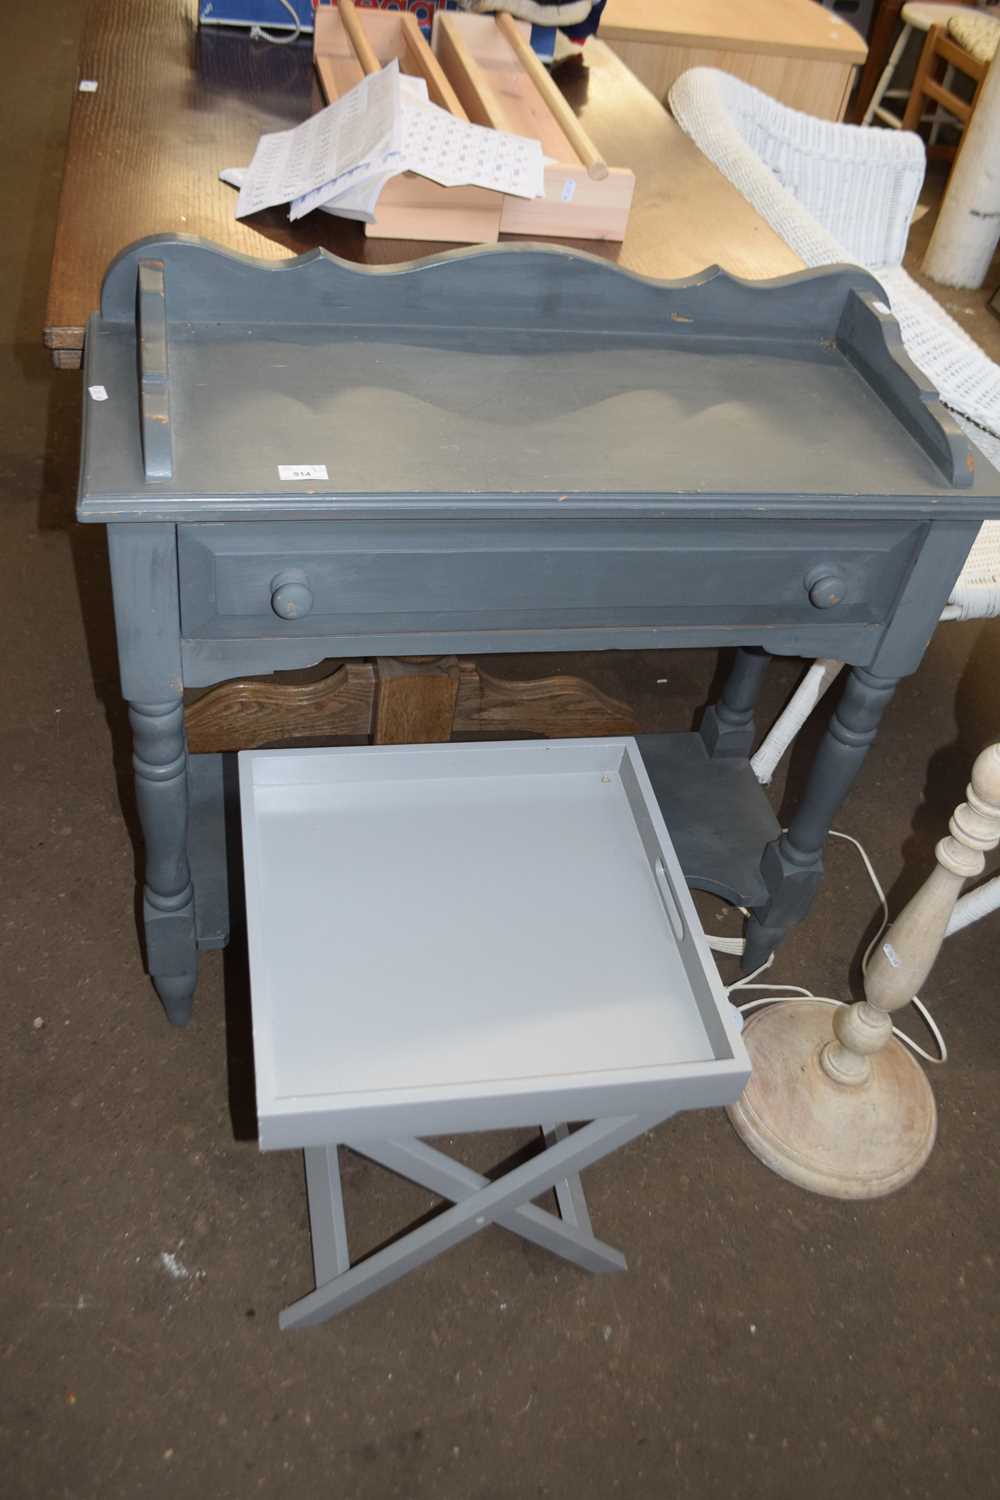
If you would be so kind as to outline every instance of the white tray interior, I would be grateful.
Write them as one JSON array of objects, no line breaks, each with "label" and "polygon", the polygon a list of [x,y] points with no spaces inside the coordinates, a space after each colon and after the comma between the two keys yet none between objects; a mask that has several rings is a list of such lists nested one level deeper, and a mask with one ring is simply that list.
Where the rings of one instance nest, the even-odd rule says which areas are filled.
[{"label": "white tray interior", "polygon": [[671,926],[681,917],[663,901],[619,772],[624,741],[573,742],[256,753],[241,757],[256,1057],[261,1112],[281,1099],[426,1088],[441,1097],[470,1084],[640,1070],[716,1058]]}]

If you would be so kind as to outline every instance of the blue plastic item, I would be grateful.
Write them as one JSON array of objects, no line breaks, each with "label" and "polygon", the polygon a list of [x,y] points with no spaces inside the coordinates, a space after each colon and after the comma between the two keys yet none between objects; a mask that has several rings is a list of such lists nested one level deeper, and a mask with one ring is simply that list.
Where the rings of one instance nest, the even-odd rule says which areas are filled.
[{"label": "blue plastic item", "polygon": [[[291,16],[280,0],[199,0],[199,23],[205,25],[229,25],[247,27],[257,25],[272,31],[290,31],[294,30]],[[313,26],[313,0],[288,0],[300,21],[302,31],[312,34]]]}]

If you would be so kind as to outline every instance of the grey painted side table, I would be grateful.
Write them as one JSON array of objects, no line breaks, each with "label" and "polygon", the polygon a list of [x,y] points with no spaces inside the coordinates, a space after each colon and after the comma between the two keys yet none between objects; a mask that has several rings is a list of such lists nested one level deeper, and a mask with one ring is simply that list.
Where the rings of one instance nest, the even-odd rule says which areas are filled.
[{"label": "grey painted side table", "polygon": [[[310,1326],[346,1309],[493,1223],[593,1273],[625,1270],[625,1256],[595,1235],[579,1170],[681,1110],[734,1103],[751,1073],[738,1014],[727,1001],[634,739],[617,738],[252,751],[239,754],[239,774],[260,1149],[304,1149],[316,1288],[281,1314],[283,1328]],[[340,1173],[340,1145],[445,1198],[452,1206],[352,1264]],[[529,1160],[481,1176],[425,1139],[515,1127],[539,1130],[546,1148]],[[532,1201],[553,1187],[558,1217]]]},{"label": "grey painted side table", "polygon": [[[651,282],[568,249],[522,246],[450,253],[389,270],[359,270],[320,251],[280,264],[233,256],[203,242],[168,236],[135,244],[112,263],[86,337],[86,387],[105,387],[107,400],[87,398],[78,517],[108,526],[122,683],[134,734],[137,801],[145,838],[144,907],[148,968],[172,1021],[189,1017],[200,947],[222,946],[228,934],[221,757],[186,753],[183,690],[344,656],[737,646],[731,679],[697,734],[640,737],[641,749],[688,881],[751,908],[745,964],[757,964],[807,910],[820,880],[826,830],[860,766],[899,677],[915,670],[982,519],[1000,515],[1000,475],[977,457],[903,350],[877,281],[857,268],[833,268],[765,283],[742,283],[713,268],[685,282]],[[838,657],[852,667],[789,831],[783,835],[747,764],[755,699],[769,653]]]}]

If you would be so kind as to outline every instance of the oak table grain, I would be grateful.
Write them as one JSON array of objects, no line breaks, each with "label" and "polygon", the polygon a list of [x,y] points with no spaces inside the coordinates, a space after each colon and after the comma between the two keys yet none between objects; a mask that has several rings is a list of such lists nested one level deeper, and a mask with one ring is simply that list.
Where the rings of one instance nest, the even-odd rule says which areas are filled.
[{"label": "oak table grain", "polygon": [[[217,180],[220,167],[246,165],[261,132],[289,127],[323,106],[308,42],[278,48],[240,34],[197,29],[195,0],[91,0],[80,54],[80,77],[97,81],[97,92],[77,94],[72,115],[55,240],[44,339],[59,367],[79,366],[86,320],[98,305],[103,272],[120,249],[147,235],[185,231],[235,251],[278,259],[321,246],[349,260],[372,265],[408,260],[434,252],[434,244],[365,239],[360,227],[317,212],[292,225],[280,208],[241,223],[234,218],[235,192]],[[585,248],[646,276],[691,276],[713,262],[750,279],[796,272],[803,264],[673,123],[659,103],[602,42],[592,41],[581,60],[570,60],[555,69],[557,82],[606,160],[634,169],[638,186],[624,244],[586,243]]]}]

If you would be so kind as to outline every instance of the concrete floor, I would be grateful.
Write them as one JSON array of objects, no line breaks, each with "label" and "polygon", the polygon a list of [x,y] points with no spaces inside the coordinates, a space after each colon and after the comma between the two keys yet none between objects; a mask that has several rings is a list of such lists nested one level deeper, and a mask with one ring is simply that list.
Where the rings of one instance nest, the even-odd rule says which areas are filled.
[{"label": "concrete floor", "polygon": [[[0,1064],[0,1120],[5,1147],[0,1360],[0,1491],[11,1500],[239,1496],[454,1497],[683,1497],[983,1496],[995,1492],[999,1460],[997,1087],[1000,1069],[995,920],[954,939],[925,993],[946,1029],[953,1060],[932,1075],[941,1115],[939,1146],[912,1188],[886,1201],[856,1207],[813,1198],[773,1177],[747,1154],[719,1112],[683,1116],[587,1174],[596,1228],[629,1253],[627,1275],[593,1280],[493,1229],[322,1329],[279,1336],[276,1312],[311,1285],[301,1160],[293,1153],[260,1156],[252,1136],[245,978],[238,949],[205,960],[195,1023],[184,1033],[167,1028],[143,974],[134,931],[132,821],[102,536],[72,525],[81,379],[49,369],[39,338],[66,119],[75,77],[76,4],[55,0],[4,16],[2,193],[9,212],[0,250],[0,617],[6,894],[0,914],[4,1033]],[[978,749],[1000,732],[998,625],[943,626],[918,674],[902,686],[839,826],[862,835],[898,906],[922,875]],[[835,845],[819,907],[784,950],[772,977],[846,996],[874,903],[852,850]],[[705,700],[718,664],[713,652],[590,658],[578,666],[638,702],[644,728],[687,727]],[[425,1207],[418,1193],[351,1157],[346,1201],[360,1251]],[[948,304],[997,354],[1000,334],[978,295],[957,294]],[[778,709],[799,668],[777,662],[766,689],[765,717]],[[509,1140],[476,1142],[476,1162],[502,1157]]]}]

